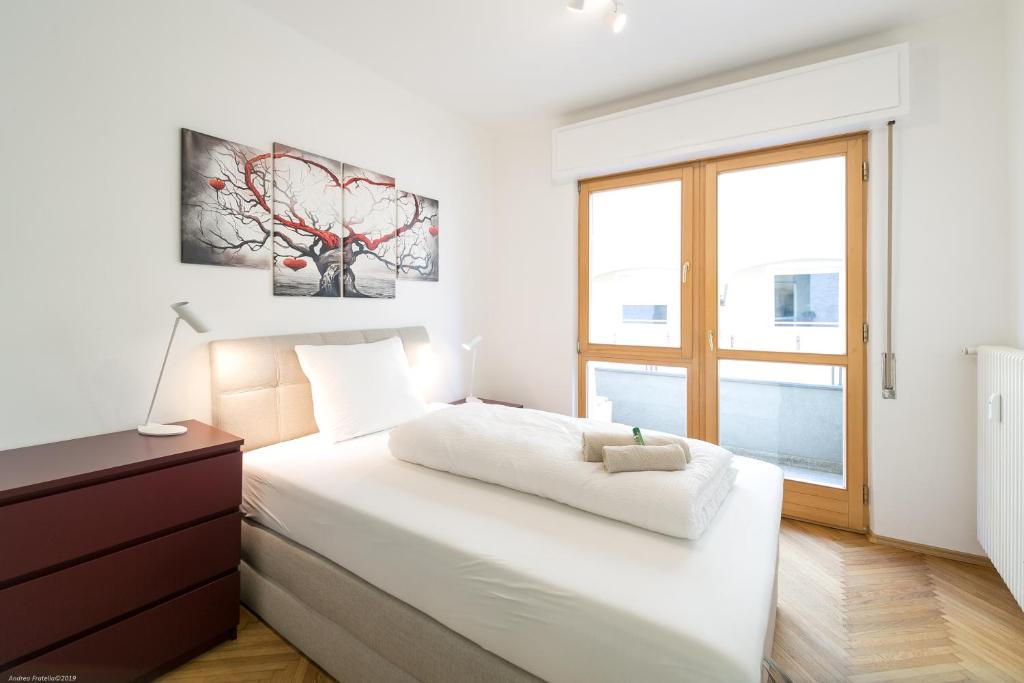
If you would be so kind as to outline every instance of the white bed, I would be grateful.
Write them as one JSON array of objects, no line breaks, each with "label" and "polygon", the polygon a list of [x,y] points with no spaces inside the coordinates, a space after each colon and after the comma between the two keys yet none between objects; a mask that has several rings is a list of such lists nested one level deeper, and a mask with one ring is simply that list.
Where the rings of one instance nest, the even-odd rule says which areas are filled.
[{"label": "white bed", "polygon": [[547,681],[760,681],[761,663],[774,618],[774,588],[783,476],[775,466],[736,456],[737,482],[708,531],[697,542],[676,539],[597,516],[541,498],[399,461],[387,451],[387,431],[331,445],[315,433],[245,453],[243,512],[253,520],[318,553],[500,657]]}]

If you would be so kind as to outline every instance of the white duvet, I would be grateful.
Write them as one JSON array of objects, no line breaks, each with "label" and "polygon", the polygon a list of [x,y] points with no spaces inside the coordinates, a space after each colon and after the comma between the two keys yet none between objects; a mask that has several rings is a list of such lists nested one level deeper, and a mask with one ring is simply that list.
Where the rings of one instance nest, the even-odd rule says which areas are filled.
[{"label": "white duvet", "polygon": [[678,538],[697,539],[703,534],[728,494],[735,478],[735,470],[730,468],[731,452],[703,441],[688,439],[693,460],[680,472],[637,472],[609,474],[601,463],[584,462],[582,454],[584,430],[608,430],[605,424],[538,411],[483,404],[469,404],[431,413],[391,429],[389,444],[392,455],[407,462],[499,485],[564,503],[582,510]]}]

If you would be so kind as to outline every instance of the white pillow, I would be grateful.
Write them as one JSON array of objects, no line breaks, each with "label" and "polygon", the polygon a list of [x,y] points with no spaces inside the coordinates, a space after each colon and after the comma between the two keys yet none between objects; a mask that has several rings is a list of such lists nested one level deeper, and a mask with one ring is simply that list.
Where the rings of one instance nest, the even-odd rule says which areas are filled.
[{"label": "white pillow", "polygon": [[320,432],[335,443],[358,436],[386,429],[424,414],[427,406],[418,391],[400,338],[392,337],[378,342],[348,345],[299,345],[295,348],[301,367],[311,384],[314,414]]}]

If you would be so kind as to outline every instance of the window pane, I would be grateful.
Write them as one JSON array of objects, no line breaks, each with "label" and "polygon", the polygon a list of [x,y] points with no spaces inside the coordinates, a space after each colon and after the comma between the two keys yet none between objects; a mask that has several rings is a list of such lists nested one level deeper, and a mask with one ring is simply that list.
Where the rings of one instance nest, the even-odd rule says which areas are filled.
[{"label": "window pane", "polygon": [[718,180],[718,265],[719,336],[721,348],[752,350],[842,354],[846,352],[846,262],[846,158],[832,157],[788,164],[722,173]]},{"label": "window pane", "polygon": [[784,469],[787,478],[841,488],[845,486],[845,368],[837,366],[813,365],[724,360],[719,362],[719,443],[735,453],[778,464]]},{"label": "window pane", "polygon": [[587,363],[587,416],[593,419],[621,423],[642,428],[672,433],[685,436],[687,420],[687,369],[682,368],[636,364],[591,361]]},{"label": "window pane", "polygon": [[680,347],[681,184],[679,180],[592,193],[590,197],[589,312],[589,339],[591,343],[664,347]]}]

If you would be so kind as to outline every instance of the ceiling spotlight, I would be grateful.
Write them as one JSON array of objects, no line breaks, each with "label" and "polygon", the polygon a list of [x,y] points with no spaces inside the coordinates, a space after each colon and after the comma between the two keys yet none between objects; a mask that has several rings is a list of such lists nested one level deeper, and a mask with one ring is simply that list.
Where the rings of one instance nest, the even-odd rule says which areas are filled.
[{"label": "ceiling spotlight", "polygon": [[582,11],[584,7],[585,0],[567,0],[567,8],[573,10],[578,11]]},{"label": "ceiling spotlight", "polygon": [[624,10],[624,3],[619,0],[612,0],[611,5],[606,15],[606,21],[614,33],[619,33],[625,28],[628,18]]}]

